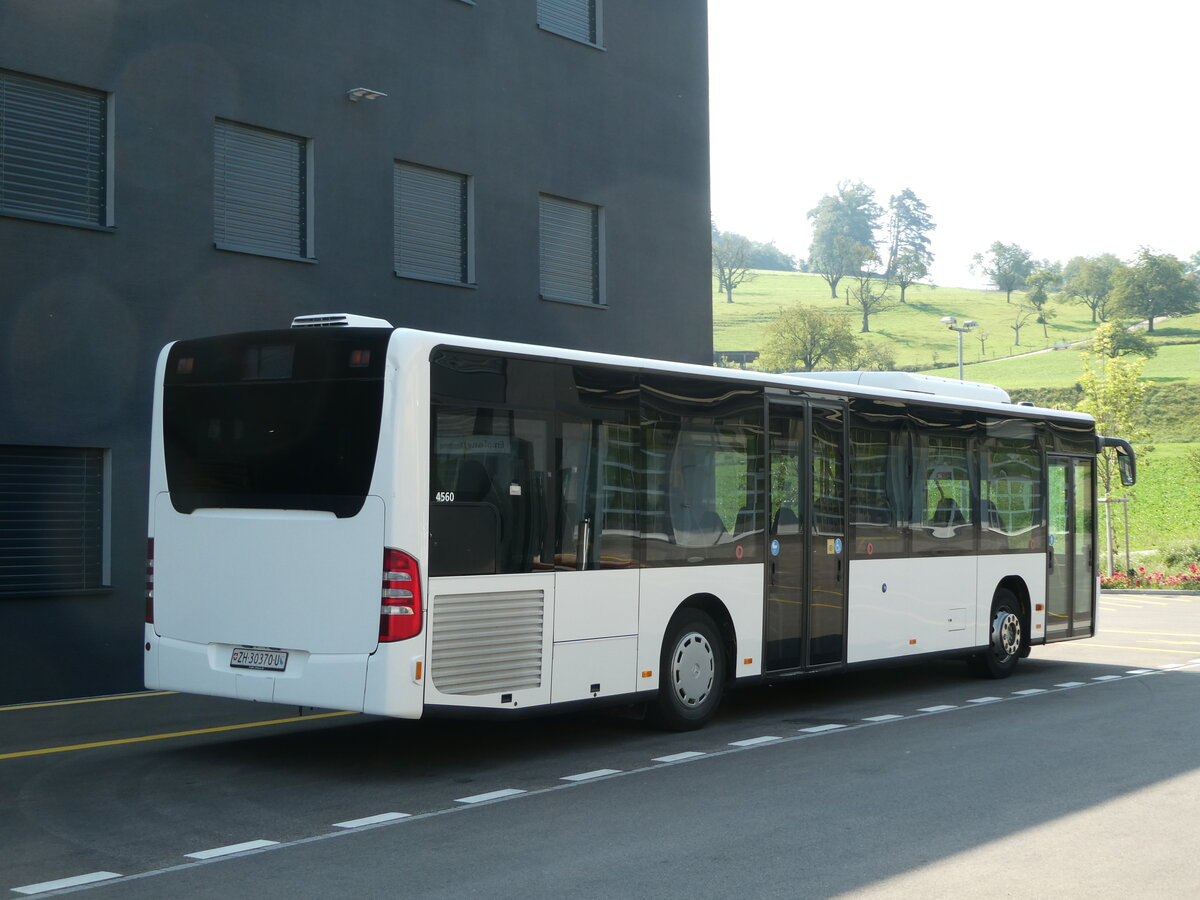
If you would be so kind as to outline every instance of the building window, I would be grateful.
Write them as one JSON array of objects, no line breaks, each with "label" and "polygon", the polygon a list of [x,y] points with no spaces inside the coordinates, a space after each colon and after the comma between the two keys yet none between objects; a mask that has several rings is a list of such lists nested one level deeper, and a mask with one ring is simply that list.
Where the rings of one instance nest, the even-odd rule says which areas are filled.
[{"label": "building window", "polygon": [[111,225],[108,207],[109,186],[109,98],[105,93],[0,71],[0,213],[74,225],[105,227]]},{"label": "building window", "polygon": [[541,194],[539,201],[540,267],[540,294],[543,299],[560,300],[600,306],[604,305],[602,254],[603,240],[603,218],[601,208],[590,205]]},{"label": "building window", "polygon": [[457,284],[467,284],[473,281],[471,246],[472,222],[471,179],[467,176],[397,161],[394,173],[394,272],[401,276]]},{"label": "building window", "polygon": [[214,131],[214,238],[217,248],[289,259],[308,259],[312,257],[309,141],[304,138],[218,120]]},{"label": "building window", "polygon": [[601,38],[600,31],[600,0],[538,0],[537,7],[538,23],[539,27],[568,38],[596,46],[600,45]]},{"label": "building window", "polygon": [[106,453],[101,449],[15,446],[0,446],[0,596],[82,591],[100,588],[108,583],[105,516]]}]

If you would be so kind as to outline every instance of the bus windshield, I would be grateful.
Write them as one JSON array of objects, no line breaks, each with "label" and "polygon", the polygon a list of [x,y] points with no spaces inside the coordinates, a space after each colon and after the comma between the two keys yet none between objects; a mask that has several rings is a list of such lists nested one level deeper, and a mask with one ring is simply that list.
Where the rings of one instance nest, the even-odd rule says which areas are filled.
[{"label": "bus windshield", "polygon": [[331,512],[341,518],[357,515],[364,502],[373,474],[381,418],[384,360],[390,331],[350,328],[318,334],[301,330],[253,333],[177,343],[170,350],[164,382],[163,429],[166,473],[173,505],[179,512],[190,513],[199,508],[301,509]]}]

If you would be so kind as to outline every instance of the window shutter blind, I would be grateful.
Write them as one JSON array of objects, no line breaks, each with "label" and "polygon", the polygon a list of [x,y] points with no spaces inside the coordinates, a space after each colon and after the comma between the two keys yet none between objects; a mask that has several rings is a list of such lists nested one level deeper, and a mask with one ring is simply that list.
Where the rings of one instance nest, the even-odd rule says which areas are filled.
[{"label": "window shutter blind", "polygon": [[104,451],[97,449],[56,448],[0,446],[0,595],[80,590],[101,587],[103,577],[103,491]]},{"label": "window shutter blind", "polygon": [[394,183],[394,261],[396,274],[459,283],[468,282],[467,181],[465,176],[397,162]]},{"label": "window shutter blind", "polygon": [[540,197],[540,247],[541,295],[545,298],[570,300],[589,303],[599,303],[598,228],[598,208],[589,205],[544,196]]},{"label": "window shutter blind", "polygon": [[107,138],[107,96],[103,93],[0,72],[0,210],[73,223],[106,226]]},{"label": "window shutter blind", "polygon": [[547,29],[583,42],[597,43],[595,0],[538,0],[538,24]]},{"label": "window shutter blind", "polygon": [[307,218],[306,143],[304,139],[218,120],[215,129],[214,155],[214,240],[219,247],[293,258],[307,256]]}]

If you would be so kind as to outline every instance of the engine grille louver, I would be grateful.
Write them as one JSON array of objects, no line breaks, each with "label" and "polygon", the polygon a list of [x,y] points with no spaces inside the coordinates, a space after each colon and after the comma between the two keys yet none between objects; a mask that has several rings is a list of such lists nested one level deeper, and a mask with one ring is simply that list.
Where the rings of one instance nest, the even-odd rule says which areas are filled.
[{"label": "engine grille louver", "polygon": [[430,676],[435,687],[442,693],[460,695],[477,695],[540,687],[542,683],[543,641],[545,614],[544,591],[516,591],[475,594],[441,595],[434,597],[431,607],[431,637]]}]

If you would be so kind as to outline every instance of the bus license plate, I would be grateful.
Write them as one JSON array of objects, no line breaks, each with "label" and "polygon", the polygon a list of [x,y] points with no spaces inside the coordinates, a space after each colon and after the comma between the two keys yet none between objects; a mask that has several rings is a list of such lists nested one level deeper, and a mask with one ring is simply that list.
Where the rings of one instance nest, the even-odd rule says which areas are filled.
[{"label": "bus license plate", "polygon": [[285,671],[288,653],[284,651],[237,647],[232,650],[230,666],[240,668],[274,671]]}]

